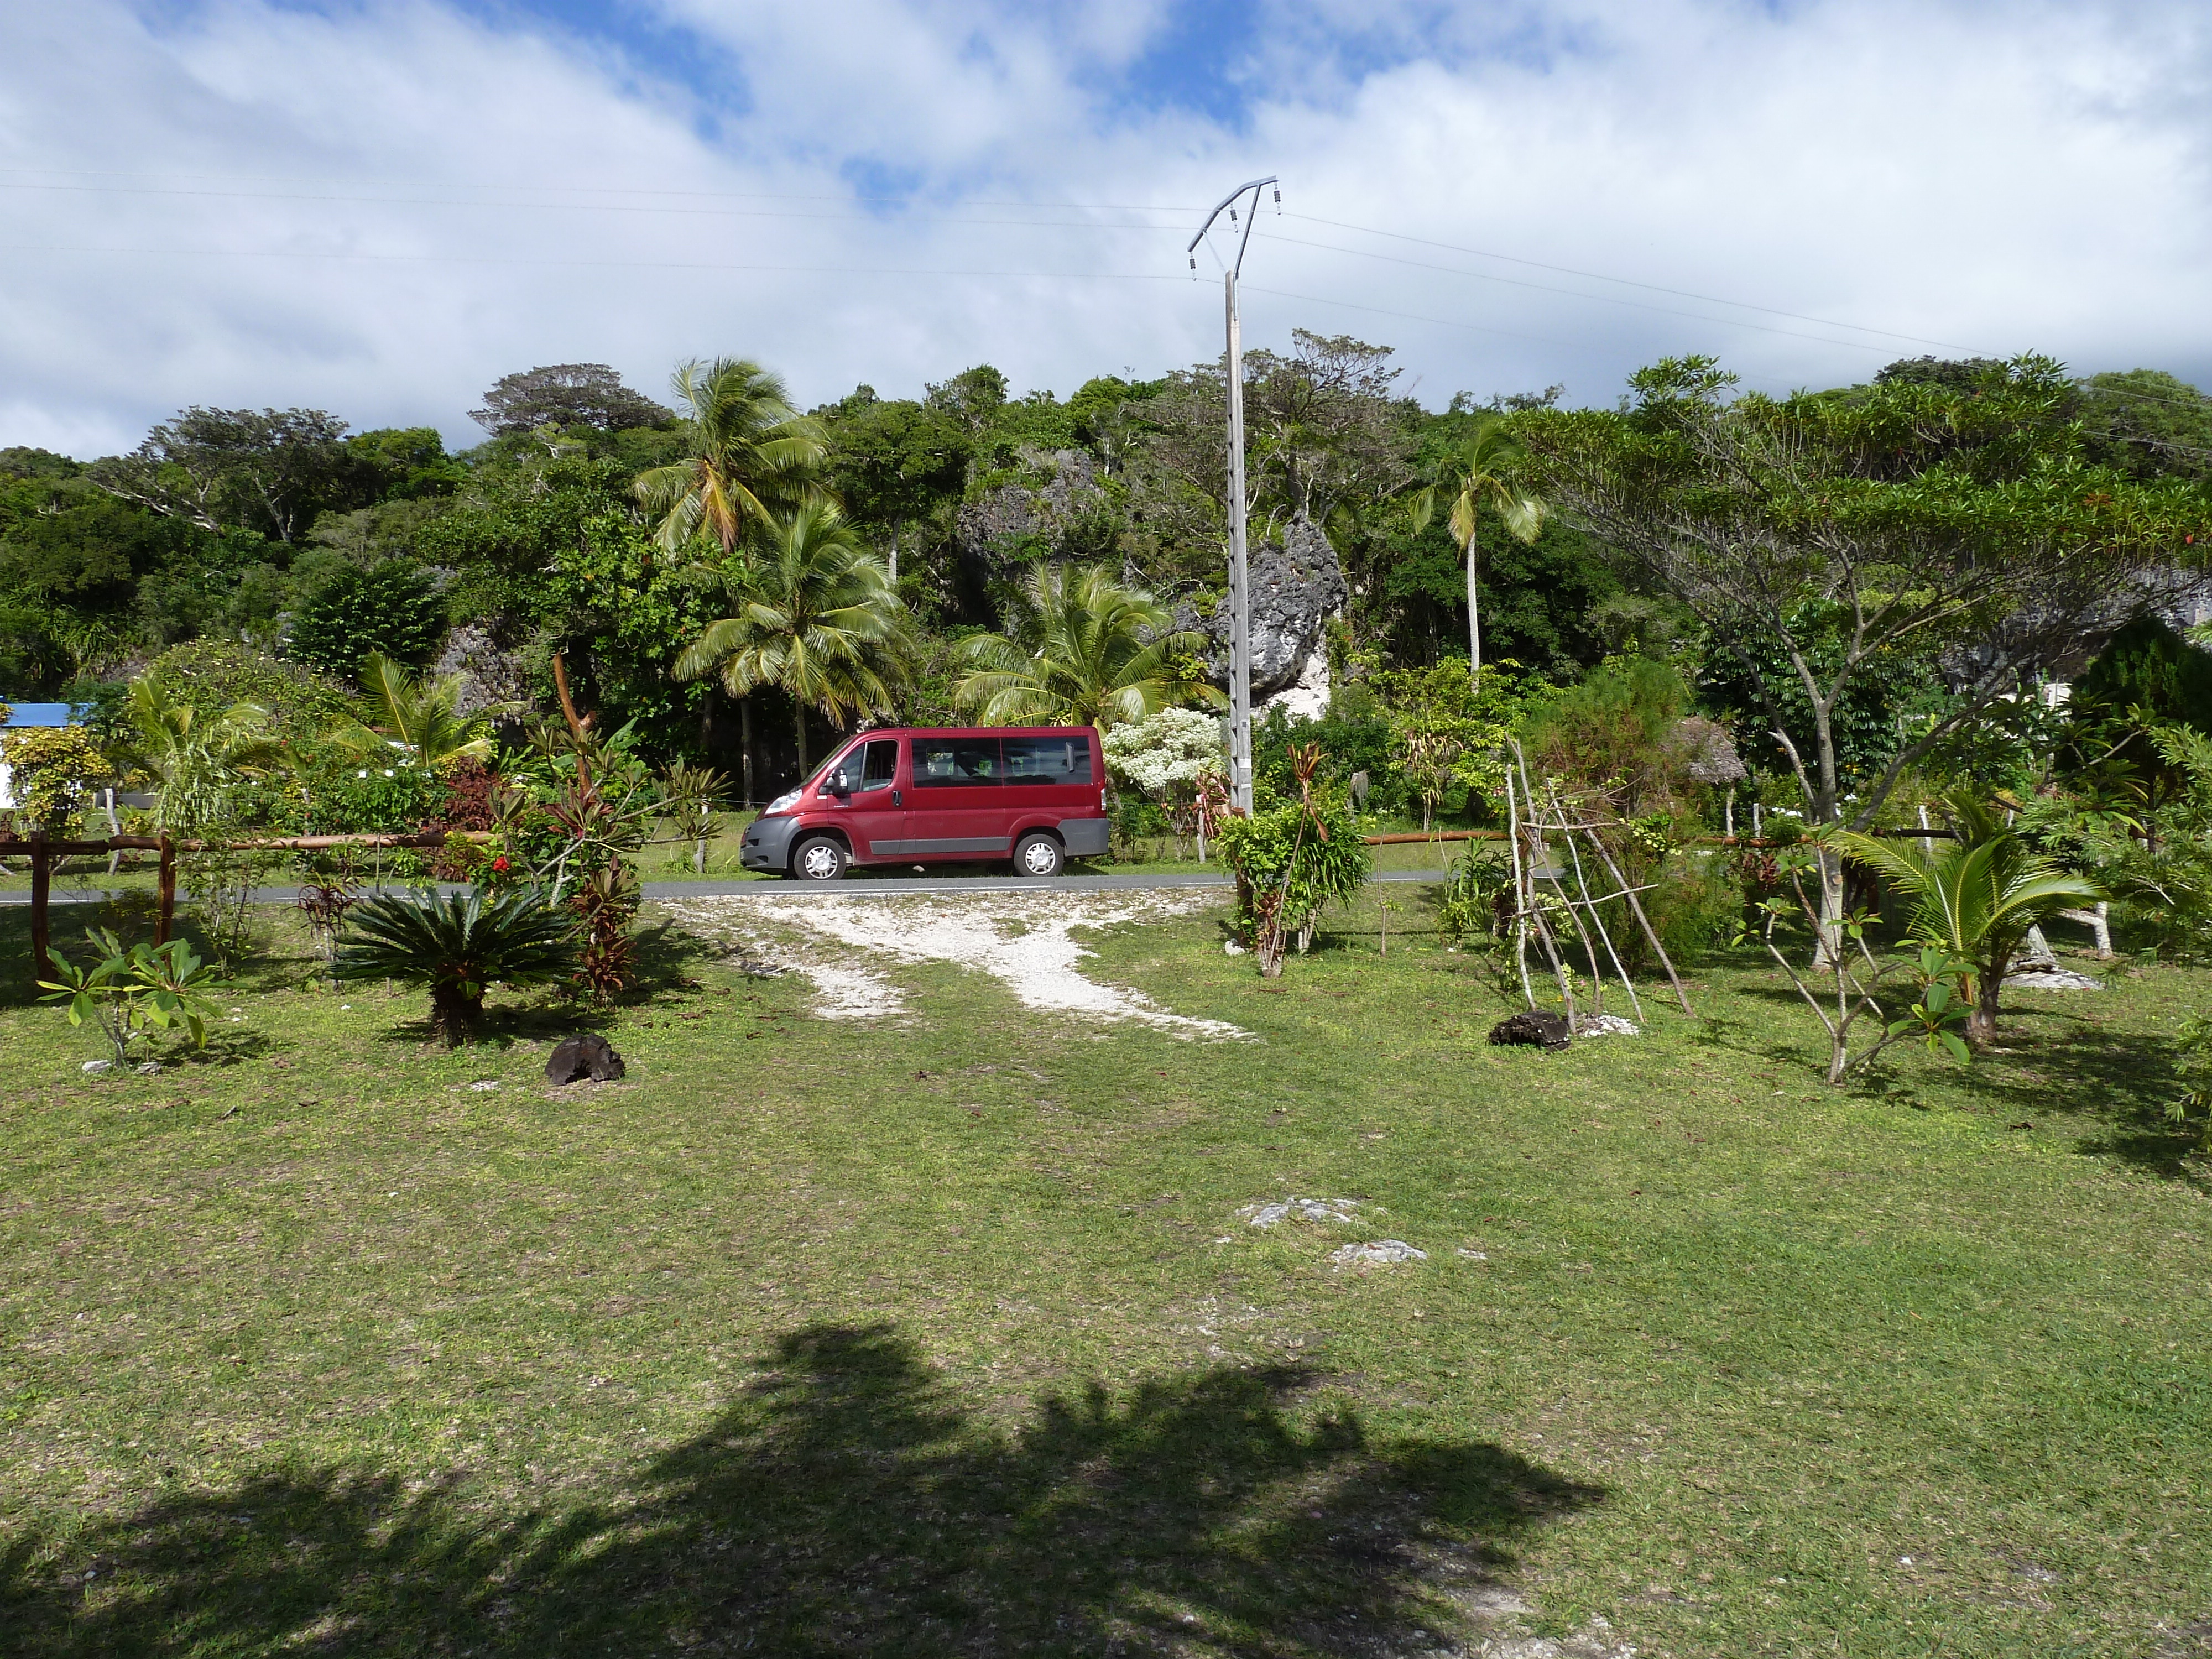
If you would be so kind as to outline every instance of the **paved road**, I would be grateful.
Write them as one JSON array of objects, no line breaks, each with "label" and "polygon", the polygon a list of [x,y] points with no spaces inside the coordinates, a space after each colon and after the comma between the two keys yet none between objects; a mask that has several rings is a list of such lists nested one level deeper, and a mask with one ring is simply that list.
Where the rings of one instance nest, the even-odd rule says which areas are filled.
[{"label": "paved road", "polygon": [[[867,898],[1010,892],[1071,891],[1228,888],[1229,878],[1199,872],[1162,872],[1154,874],[1070,875],[1040,879],[998,875],[922,878],[896,876],[855,877],[831,884],[753,879],[644,883],[647,899],[769,896],[781,898]],[[1445,878],[1442,870],[1375,872],[1370,880],[1382,883],[1432,883]],[[50,898],[53,904],[104,902],[110,895],[105,890],[55,888]],[[275,887],[255,890],[252,900],[259,904],[289,904],[296,901],[296,888]],[[0,905],[28,905],[27,891],[0,892]]]}]

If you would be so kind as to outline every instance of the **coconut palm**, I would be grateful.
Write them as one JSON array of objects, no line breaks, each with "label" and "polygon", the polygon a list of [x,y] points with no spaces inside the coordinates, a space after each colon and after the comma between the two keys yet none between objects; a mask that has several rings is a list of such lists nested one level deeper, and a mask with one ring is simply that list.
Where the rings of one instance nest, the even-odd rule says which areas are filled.
[{"label": "coconut palm", "polygon": [[684,417],[687,456],[678,463],[647,470],[633,484],[638,499],[654,522],[655,540],[669,554],[678,553],[698,536],[711,536],[727,556],[750,528],[768,520],[773,507],[793,505],[812,491],[814,471],[827,453],[826,434],[819,422],[793,410],[783,380],[750,360],[721,358],[708,365],[695,360],[678,367],[672,384]]},{"label": "coconut palm", "polygon": [[1977,797],[1961,792],[1945,800],[1958,838],[1929,852],[1849,831],[1836,833],[1833,843],[1850,856],[1884,874],[1915,906],[1911,933],[1972,966],[1974,1007],[1967,1024],[1968,1041],[1980,1047],[1995,1035],[2002,982],[2032,928],[2066,910],[2106,896],[2097,884],[2035,853]]},{"label": "coconut palm", "polygon": [[464,716],[458,707],[467,679],[459,674],[439,680],[416,678],[402,665],[380,653],[371,653],[361,664],[362,682],[373,707],[369,721],[346,720],[331,732],[331,739],[356,752],[376,753],[394,746],[405,751],[411,763],[434,769],[463,758],[489,760],[494,750],[488,717],[513,711],[514,704],[497,704]]},{"label": "coconut palm", "polygon": [[675,672],[686,680],[714,673],[732,696],[742,697],[763,684],[785,690],[796,704],[795,730],[801,776],[807,771],[805,710],[816,707],[838,726],[858,714],[888,713],[909,642],[906,616],[881,562],[866,550],[836,506],[818,500],[774,518],[760,536],[743,574],[731,579],[737,614],[713,622],[678,659]]},{"label": "coconut palm", "polygon": [[127,708],[130,727],[114,757],[125,770],[142,773],[155,785],[157,823],[165,830],[191,830],[221,818],[221,793],[240,778],[263,775],[282,759],[283,744],[267,732],[269,714],[257,704],[240,702],[216,715],[209,715],[177,696],[159,671],[150,669],[131,682]]},{"label": "coconut palm", "polygon": [[1425,527],[1449,494],[1448,529],[1467,556],[1472,674],[1479,678],[1481,661],[1475,540],[1479,513],[1486,505],[1497,515],[1508,533],[1524,544],[1535,541],[1548,510],[1544,503],[1510,479],[1523,450],[1498,416],[1479,417],[1446,459],[1436,481],[1418,493],[1413,501],[1413,527],[1417,532]]},{"label": "coconut palm", "polygon": [[1169,632],[1170,614],[1149,592],[1121,585],[1104,565],[1070,566],[1038,565],[1010,603],[1003,631],[974,636],[960,643],[959,658],[971,668],[954,689],[955,702],[988,725],[1041,724],[1108,726],[1143,719],[1171,704],[1200,702],[1219,706],[1228,701],[1222,692],[1189,672],[1188,661],[1206,641],[1195,632]]}]

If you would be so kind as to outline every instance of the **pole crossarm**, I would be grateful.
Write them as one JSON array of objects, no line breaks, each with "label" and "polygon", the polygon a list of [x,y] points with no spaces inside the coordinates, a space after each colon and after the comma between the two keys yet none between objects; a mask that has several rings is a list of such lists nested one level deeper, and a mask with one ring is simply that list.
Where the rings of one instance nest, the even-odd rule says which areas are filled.
[{"label": "pole crossarm", "polygon": [[[1242,184],[1224,197],[1211,212],[1187,246],[1187,255],[1193,254],[1220,215],[1247,191],[1255,192],[1255,209],[1257,205],[1256,193],[1260,189],[1279,183],[1277,176],[1270,175]],[[1252,216],[1248,214],[1239,245],[1237,258],[1231,268],[1231,271],[1240,271],[1242,258],[1250,234]]]}]

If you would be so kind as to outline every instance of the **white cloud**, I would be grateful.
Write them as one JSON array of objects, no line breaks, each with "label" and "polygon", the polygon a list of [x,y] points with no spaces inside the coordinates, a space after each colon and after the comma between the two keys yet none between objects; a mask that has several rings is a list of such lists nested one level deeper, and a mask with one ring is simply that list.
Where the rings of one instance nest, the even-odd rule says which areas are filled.
[{"label": "white cloud", "polygon": [[[743,350],[781,366],[810,402],[867,380],[889,393],[989,357],[1021,385],[1070,389],[1093,372],[1154,372],[1218,349],[1218,288],[1100,275],[1175,276],[1192,214],[1242,176],[1279,172],[1291,211],[1999,352],[2043,348],[2088,369],[2150,363],[2212,380],[2212,324],[2203,307],[2212,32],[2191,7],[1591,1],[1553,7],[1279,6],[1167,92],[1127,78],[1171,20],[1167,3],[1054,11],[879,0],[791,9],[666,0],[661,17],[692,62],[422,1],[326,11],[222,0],[156,27],[121,0],[0,1],[0,442],[114,450],[185,403],[323,405],[362,425],[431,422],[468,441],[466,410],[496,374],[540,362],[607,360],[653,392],[680,356]],[[1932,347],[1268,216],[1247,270],[1249,295],[1247,336],[1275,343],[1296,324],[1395,343],[1425,399],[1566,381],[1575,398],[1609,399],[1629,368],[1668,351],[1717,350],[1758,385],[1829,384]],[[1239,88],[1237,119],[1209,119],[1194,91],[1206,73]],[[855,204],[855,180],[912,184],[911,209]],[[1000,203],[1161,204],[1173,213],[1078,213]],[[1396,264],[1280,239],[1393,254]]]}]

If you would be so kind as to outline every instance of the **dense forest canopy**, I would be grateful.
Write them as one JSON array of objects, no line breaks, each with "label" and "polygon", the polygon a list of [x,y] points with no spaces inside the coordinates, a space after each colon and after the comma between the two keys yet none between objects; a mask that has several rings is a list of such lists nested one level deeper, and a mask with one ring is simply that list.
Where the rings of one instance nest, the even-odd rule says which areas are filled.
[{"label": "dense forest canopy", "polygon": [[[550,659],[562,653],[582,695],[661,758],[728,758],[736,742],[732,699],[714,677],[677,678],[674,659],[726,609],[721,549],[668,554],[635,484],[685,465],[687,421],[603,365],[564,363],[505,375],[473,413],[489,438],[453,454],[431,427],[357,431],[326,410],[185,409],[129,453],[83,462],[37,450],[0,451],[0,696],[96,702],[160,653],[189,641],[233,641],[344,682],[370,652],[417,668],[468,669],[499,694],[550,703]],[[1067,396],[1014,391],[994,367],[977,364],[904,399],[867,386],[793,417],[823,447],[806,488],[838,503],[853,537],[884,562],[911,618],[919,651],[896,714],[949,719],[945,694],[961,636],[998,629],[1038,564],[1103,563],[1191,624],[1213,614],[1224,579],[1222,366],[1211,361],[1146,380],[1101,374]],[[1285,351],[1255,349],[1247,360],[1248,506],[1255,544],[1313,526],[1341,565],[1346,597],[1326,643],[1338,679],[1466,659],[1466,560],[1445,524],[1412,511],[1414,495],[1438,480],[1474,422],[1559,417],[1560,389],[1454,400],[1434,413],[1407,396],[1390,348],[1298,331]],[[1476,523],[1486,656],[1561,685],[1622,654],[1670,661],[1714,713],[1741,714],[1755,749],[1810,708],[1766,646],[1727,639],[1586,513],[1554,513],[1526,545],[1487,517]],[[2212,404],[2172,375],[2141,369],[2055,383],[2043,416],[2100,475],[2201,490],[2212,469]],[[1834,711],[1844,769],[1853,776],[1897,748],[1897,733],[1943,700],[1942,651],[1893,653],[1854,683]],[[1918,390],[1968,397],[2002,364],[1917,359],[1820,398],[1895,403]],[[1808,659],[1844,649],[1829,619],[1807,619]]]}]

